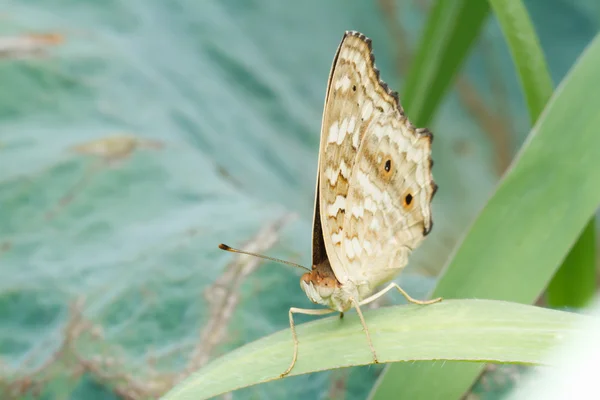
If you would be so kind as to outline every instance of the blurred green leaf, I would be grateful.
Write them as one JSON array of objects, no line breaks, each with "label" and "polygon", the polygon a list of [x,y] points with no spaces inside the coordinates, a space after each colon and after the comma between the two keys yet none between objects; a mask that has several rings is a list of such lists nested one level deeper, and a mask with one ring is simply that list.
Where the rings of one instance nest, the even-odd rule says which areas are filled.
[{"label": "blurred green leaf", "polygon": [[[600,136],[596,133],[600,122],[600,92],[588,88],[600,86],[600,39],[598,35],[569,73],[550,101],[497,190],[470,229],[459,249],[441,277],[433,295],[448,298],[488,298],[533,303],[544,289],[600,202]],[[481,365],[467,365],[449,362],[442,368],[433,369],[430,363],[408,364],[393,364],[381,378],[372,398],[387,398],[391,394],[408,398],[459,398],[470,386],[481,370]]]},{"label": "blurred green leaf", "polygon": [[458,71],[462,65],[472,45],[477,38],[489,12],[489,6],[487,2],[478,0],[462,0],[450,1],[438,0],[432,8],[422,38],[406,79],[406,84],[402,98],[404,107],[413,122],[418,126],[428,125]]},{"label": "blurred green leaf", "polygon": [[574,307],[578,308],[586,306],[593,296],[596,290],[596,273],[595,264],[596,260],[595,253],[596,245],[595,236],[595,220],[592,218],[588,223],[579,239],[572,249],[562,265],[553,278],[548,288],[546,299],[549,306],[554,307]]},{"label": "blurred green leaf", "polygon": [[552,94],[553,90],[553,84],[548,69],[546,61],[537,36],[524,4],[520,0],[508,2],[503,0],[488,0],[500,24],[511,54],[528,108],[531,122],[534,125]]},{"label": "blurred green leaf", "polygon": [[[518,1],[489,0],[492,8],[501,25],[511,53],[528,107],[531,123],[535,123],[552,93],[552,81],[538,39],[523,3]],[[549,286],[547,299],[551,307],[582,307],[591,299],[595,291],[595,222],[593,217],[575,245],[553,278]]]},{"label": "blurred green leaf", "polygon": [[[512,362],[529,364],[542,362],[549,349],[559,344],[579,330],[578,325],[590,318],[571,313],[512,303],[486,300],[449,300],[429,306],[410,305],[389,307],[366,312],[365,317],[381,362],[423,360],[456,360]],[[276,379],[289,364],[293,347],[289,328],[246,345],[212,362],[166,394],[165,400],[203,399],[251,385]],[[341,320],[336,316],[297,326],[299,342],[299,358],[290,376],[335,368],[372,363],[372,357],[357,315],[353,313]]]}]

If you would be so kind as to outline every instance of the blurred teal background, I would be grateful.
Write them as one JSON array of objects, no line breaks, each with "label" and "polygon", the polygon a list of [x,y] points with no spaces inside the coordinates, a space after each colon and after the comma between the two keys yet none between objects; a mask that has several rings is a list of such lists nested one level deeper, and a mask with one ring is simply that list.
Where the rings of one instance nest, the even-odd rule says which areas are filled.
[{"label": "blurred teal background", "polygon": [[[10,0],[0,6],[0,398],[93,399],[154,398],[185,372],[238,346],[288,326],[287,309],[312,306],[298,286],[299,272],[270,262],[249,270],[230,265],[235,257],[216,248],[221,241],[238,248],[285,217],[284,226],[271,232],[272,248],[262,241],[263,253],[308,265],[319,133],[323,101],[332,58],[345,29],[358,30],[372,38],[376,60],[384,80],[402,94],[402,78],[427,16],[427,0],[327,1],[284,2],[231,0],[123,1]],[[434,132],[434,176],[440,188],[434,202],[434,230],[397,280],[415,297],[424,297],[457,242],[486,199],[529,131],[529,119],[507,48],[496,21],[492,17],[430,130]],[[594,0],[530,0],[525,2],[540,36],[554,82],[559,82],[600,25],[600,3]],[[291,378],[234,392],[230,398],[364,398],[382,367],[371,366]],[[517,379],[520,367],[504,367],[480,381],[473,396],[492,398]],[[402,303],[400,296],[389,295],[384,301]]]}]

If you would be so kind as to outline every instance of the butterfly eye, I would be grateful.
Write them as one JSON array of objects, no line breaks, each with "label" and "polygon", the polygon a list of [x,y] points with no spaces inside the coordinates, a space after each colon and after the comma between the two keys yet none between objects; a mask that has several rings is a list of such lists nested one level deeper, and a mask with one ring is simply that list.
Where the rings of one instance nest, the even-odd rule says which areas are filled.
[{"label": "butterfly eye", "polygon": [[352,90],[355,91],[356,91],[356,85],[353,85]]},{"label": "butterfly eye", "polygon": [[410,192],[406,194],[403,199],[403,204],[404,208],[410,208],[413,201],[413,197],[411,193]]},{"label": "butterfly eye", "polygon": [[380,177],[388,181],[392,178],[394,170],[393,169],[393,163],[391,159],[386,156],[380,156],[378,160],[379,165],[378,166],[378,171],[380,175]]}]

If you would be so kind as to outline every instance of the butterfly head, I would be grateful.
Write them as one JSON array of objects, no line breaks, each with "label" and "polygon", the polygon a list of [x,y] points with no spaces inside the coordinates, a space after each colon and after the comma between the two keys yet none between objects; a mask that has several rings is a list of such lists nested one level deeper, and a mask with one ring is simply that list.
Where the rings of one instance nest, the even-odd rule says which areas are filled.
[{"label": "butterfly head", "polygon": [[312,271],[306,273],[301,277],[300,286],[312,302],[323,305],[331,309],[342,312],[348,310],[351,306],[341,284],[335,276],[327,259],[318,265],[313,265]]}]

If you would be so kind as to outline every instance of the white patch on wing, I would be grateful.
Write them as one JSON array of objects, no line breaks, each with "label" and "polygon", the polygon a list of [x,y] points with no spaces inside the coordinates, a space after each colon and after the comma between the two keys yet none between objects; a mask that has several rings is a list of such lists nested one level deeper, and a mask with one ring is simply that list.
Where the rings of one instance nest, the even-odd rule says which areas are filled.
[{"label": "white patch on wing", "polygon": [[340,53],[340,59],[347,59],[351,58],[350,55],[350,53],[351,49],[346,47],[347,48],[343,48]]},{"label": "white patch on wing", "polygon": [[328,167],[325,171],[325,175],[326,179],[330,182],[331,185],[335,185],[337,183],[337,179],[338,175],[334,169],[330,167]]},{"label": "white patch on wing", "polygon": [[376,204],[373,201],[370,196],[365,196],[363,203],[353,204],[350,211],[351,215],[359,218],[363,218],[365,211],[369,211],[374,215],[377,210]]},{"label": "white patch on wing", "polygon": [[374,217],[371,221],[370,226],[369,224],[369,229],[374,232],[378,232],[379,231],[381,226],[378,218],[376,217]]},{"label": "white patch on wing", "polygon": [[364,240],[363,243],[363,247],[368,256],[371,256],[373,253],[373,248],[371,242],[367,240]]},{"label": "white patch on wing", "polygon": [[349,89],[351,82],[350,78],[346,75],[344,75],[335,82],[334,87],[337,90],[341,89],[343,91],[341,92],[345,92]]},{"label": "white patch on wing", "polygon": [[347,128],[347,132],[350,133],[354,133],[356,128],[356,118],[357,117],[353,116],[351,117],[350,117]]},{"label": "white patch on wing", "polygon": [[364,215],[364,209],[362,206],[354,205],[351,210],[351,215],[356,217],[358,218],[362,218]]},{"label": "white patch on wing", "polygon": [[393,135],[394,129],[390,125],[386,123],[387,120],[380,121],[373,124],[371,131],[374,135],[376,137],[380,140],[385,136],[394,137],[394,141],[397,141],[401,149],[402,147],[402,139],[403,141],[402,135]]},{"label": "white patch on wing", "polygon": [[337,244],[341,244],[342,240],[342,235],[341,230],[337,232],[332,234],[331,236],[332,242],[334,245]]},{"label": "white patch on wing", "polygon": [[359,257],[361,256],[363,248],[362,247],[357,237],[355,237],[351,239],[351,245],[353,249],[355,254]]},{"label": "white patch on wing", "polygon": [[361,113],[361,118],[362,116],[363,120],[369,120],[373,112],[373,105],[372,101],[368,100],[364,102]]},{"label": "white patch on wing", "polygon": [[366,61],[364,56],[362,52],[354,48],[349,47],[342,50],[340,56],[342,59],[346,59],[350,61],[355,64],[356,68],[359,72],[361,76],[365,76],[366,70]]},{"label": "white patch on wing", "polygon": [[393,205],[391,199],[388,192],[384,192],[379,189],[376,185],[371,182],[370,177],[366,173],[359,169],[356,170],[357,180],[365,195],[371,197],[376,204],[382,204],[384,209],[392,209]]},{"label": "white patch on wing", "polygon": [[344,238],[343,242],[344,244],[344,248],[346,255],[350,260],[354,259],[355,255],[355,253],[350,240],[348,238]]},{"label": "white patch on wing", "polygon": [[348,118],[344,118],[340,124],[339,126],[339,130],[337,140],[337,144],[339,145],[343,142],[348,131],[348,126],[349,122]]},{"label": "white patch on wing", "polygon": [[359,132],[359,128],[356,124],[356,117],[352,116],[349,122],[348,127],[348,134],[352,134],[352,145],[354,149],[358,149]]},{"label": "white patch on wing", "polygon": [[337,195],[335,200],[333,204],[329,204],[327,207],[327,215],[333,217],[337,215],[340,210],[345,210],[346,204],[346,200],[345,196]]},{"label": "white patch on wing", "polygon": [[349,180],[351,170],[350,169],[345,163],[343,159],[340,164],[340,171],[342,175],[342,177],[346,179],[347,180]]},{"label": "white patch on wing", "polygon": [[417,183],[419,187],[424,187],[426,184],[426,178],[424,166],[420,163],[416,165],[415,176]]},{"label": "white patch on wing", "polygon": [[334,121],[331,125],[329,129],[329,132],[327,142],[330,143],[335,143],[338,139],[339,126],[337,121]]},{"label": "white patch on wing", "polygon": [[338,170],[333,168],[329,167],[325,170],[325,176],[332,186],[336,186],[338,178],[340,174],[344,179],[349,180],[350,169],[342,159]]},{"label": "white patch on wing", "polygon": [[358,129],[354,131],[352,138],[352,145],[355,150],[357,150],[359,146],[359,131]]},{"label": "white patch on wing", "polygon": [[370,196],[366,196],[364,200],[364,208],[374,214],[375,213],[377,209],[375,204]]},{"label": "white patch on wing", "polygon": [[407,160],[417,163],[424,163],[424,154],[423,149],[417,148],[414,144],[410,144],[405,138],[404,138],[398,141],[399,148],[406,151],[406,156]]}]

